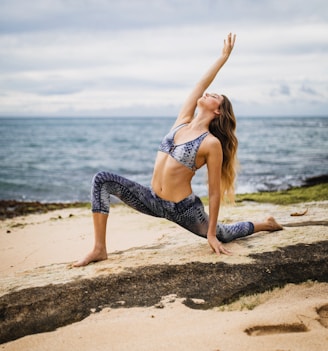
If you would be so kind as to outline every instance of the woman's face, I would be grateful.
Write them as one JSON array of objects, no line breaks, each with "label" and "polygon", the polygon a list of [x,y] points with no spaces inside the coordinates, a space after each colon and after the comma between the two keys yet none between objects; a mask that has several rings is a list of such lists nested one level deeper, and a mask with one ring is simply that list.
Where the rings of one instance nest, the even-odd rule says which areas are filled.
[{"label": "woman's face", "polygon": [[219,108],[222,103],[224,99],[223,96],[220,95],[215,93],[205,93],[201,99],[200,97],[199,103],[200,101],[200,105],[206,106],[209,109],[216,113],[219,113]]}]

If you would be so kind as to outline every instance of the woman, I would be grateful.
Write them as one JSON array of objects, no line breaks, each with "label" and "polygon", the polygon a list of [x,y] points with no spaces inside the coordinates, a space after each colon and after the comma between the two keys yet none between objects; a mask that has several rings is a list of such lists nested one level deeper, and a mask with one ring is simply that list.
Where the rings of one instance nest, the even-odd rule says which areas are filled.
[{"label": "woman", "polygon": [[[106,240],[106,227],[110,203],[110,194],[115,195],[128,205],[141,212],[153,216],[165,218],[176,223],[197,235],[207,238],[209,245],[215,253],[231,254],[221,243],[226,242],[261,231],[273,231],[283,229],[272,217],[263,222],[254,223],[250,222],[243,222],[227,225],[217,223],[220,203],[225,196],[233,200],[237,146],[238,142],[235,134],[236,122],[230,101],[223,95],[204,93],[227,60],[234,46],[236,36],[230,33],[224,43],[222,54],[196,85],[183,105],[176,121],[171,130],[161,143],[154,168],[151,187],[146,187],[114,174],[107,172],[99,172],[94,176],[92,188],[92,205],[95,241],[93,250],[82,260],[74,264],[75,267],[84,266],[92,262],[107,259]],[[209,216],[205,212],[201,200],[192,193],[191,182],[196,170],[207,165],[208,176]],[[193,116],[198,107],[197,117]]]}]

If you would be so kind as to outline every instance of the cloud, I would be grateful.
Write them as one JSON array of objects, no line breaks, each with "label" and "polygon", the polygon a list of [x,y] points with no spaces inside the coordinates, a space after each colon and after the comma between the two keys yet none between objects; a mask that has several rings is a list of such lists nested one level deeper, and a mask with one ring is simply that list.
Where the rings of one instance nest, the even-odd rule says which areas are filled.
[{"label": "cloud", "polygon": [[175,115],[189,90],[198,78],[219,54],[226,34],[229,30],[237,32],[236,46],[229,61],[222,70],[219,77],[210,89],[227,94],[235,104],[235,110],[240,114],[271,114],[279,104],[281,115],[286,111],[296,114],[313,113],[313,103],[317,104],[315,113],[326,114],[328,97],[327,85],[328,27],[326,1],[314,0],[301,6],[297,0],[288,0],[283,2],[251,0],[209,0],[205,1],[169,0],[148,1],[144,0],[129,1],[93,0],[37,0],[33,1],[3,0],[0,16],[0,115],[103,115]]},{"label": "cloud", "polygon": [[27,2],[23,0],[2,0],[0,18],[1,32],[33,31],[66,29],[113,30],[119,30],[123,28],[133,29],[189,25],[196,22],[200,24],[227,23],[250,23],[255,21],[261,24],[272,22],[277,24],[309,21],[316,22],[327,21],[327,4],[321,0],[313,0],[309,3],[300,4],[298,0],[287,0],[283,2],[254,0],[192,0],[157,0],[151,1],[143,0],[35,0]]},{"label": "cloud", "polygon": [[281,95],[290,96],[290,87],[286,84],[280,84],[279,88],[277,90],[273,90],[272,96],[276,95]]},{"label": "cloud", "polygon": [[303,93],[313,96],[321,96],[321,94],[319,94],[316,90],[312,88],[308,82],[304,82],[300,88],[300,91]]}]

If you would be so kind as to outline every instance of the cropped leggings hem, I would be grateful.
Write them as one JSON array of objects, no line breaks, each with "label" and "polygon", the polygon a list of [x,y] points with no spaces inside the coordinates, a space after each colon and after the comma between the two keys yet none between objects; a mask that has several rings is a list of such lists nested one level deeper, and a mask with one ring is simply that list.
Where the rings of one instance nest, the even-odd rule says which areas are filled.
[{"label": "cropped leggings hem", "polygon": [[[123,202],[139,212],[156,217],[165,218],[175,223],[197,235],[206,238],[208,229],[208,216],[199,197],[193,193],[184,199],[177,203],[164,200],[157,196],[154,192],[151,187],[144,186],[121,176],[105,171],[96,173],[92,181],[91,198],[92,212],[97,213],[108,214],[110,210],[111,195],[115,196]],[[238,222],[233,224],[226,224],[218,223],[216,233],[218,240],[226,243],[236,239],[250,235],[254,233],[254,226],[252,222]]]}]

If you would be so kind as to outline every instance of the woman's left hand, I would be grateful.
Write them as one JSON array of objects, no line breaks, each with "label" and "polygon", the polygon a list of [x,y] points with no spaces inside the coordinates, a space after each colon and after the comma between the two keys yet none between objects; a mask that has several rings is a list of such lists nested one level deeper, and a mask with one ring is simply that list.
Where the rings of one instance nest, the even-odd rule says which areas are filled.
[{"label": "woman's left hand", "polygon": [[214,253],[215,252],[218,256],[221,253],[228,255],[232,255],[232,253],[224,247],[222,243],[215,237],[217,236],[208,236],[208,242]]}]

